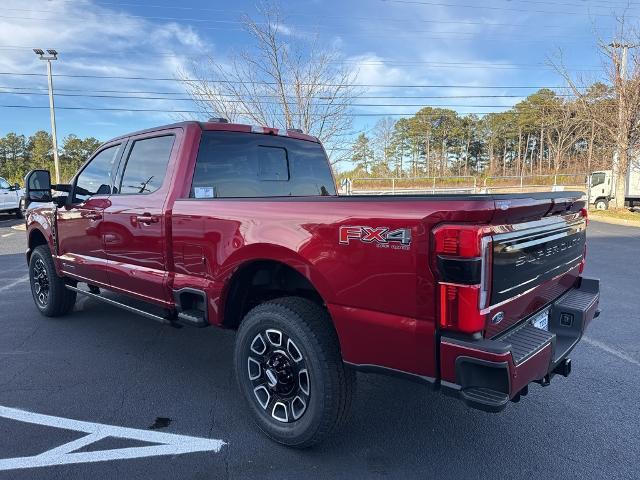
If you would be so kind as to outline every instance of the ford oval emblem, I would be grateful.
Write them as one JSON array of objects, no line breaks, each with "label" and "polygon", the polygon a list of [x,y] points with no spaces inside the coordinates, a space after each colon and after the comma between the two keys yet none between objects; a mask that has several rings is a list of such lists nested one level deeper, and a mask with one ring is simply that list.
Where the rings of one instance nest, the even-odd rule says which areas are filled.
[{"label": "ford oval emblem", "polygon": [[498,312],[493,316],[491,320],[491,324],[495,325],[500,323],[504,318],[504,312]]}]

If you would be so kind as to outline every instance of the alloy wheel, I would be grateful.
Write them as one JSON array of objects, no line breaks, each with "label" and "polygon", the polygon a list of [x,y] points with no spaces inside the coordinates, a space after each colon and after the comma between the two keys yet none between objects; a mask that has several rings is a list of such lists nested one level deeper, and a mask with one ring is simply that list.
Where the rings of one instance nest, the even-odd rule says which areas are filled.
[{"label": "alloy wheel", "polygon": [[310,398],[310,380],[308,368],[304,356],[293,340],[286,333],[276,329],[267,329],[256,334],[250,344],[247,359],[247,374],[253,388],[254,398],[266,415],[279,422],[290,423],[299,420],[304,414],[309,404]]},{"label": "alloy wheel", "polygon": [[41,307],[47,307],[49,296],[49,280],[46,268],[44,262],[41,258],[37,258],[33,267],[32,284],[36,299]]}]

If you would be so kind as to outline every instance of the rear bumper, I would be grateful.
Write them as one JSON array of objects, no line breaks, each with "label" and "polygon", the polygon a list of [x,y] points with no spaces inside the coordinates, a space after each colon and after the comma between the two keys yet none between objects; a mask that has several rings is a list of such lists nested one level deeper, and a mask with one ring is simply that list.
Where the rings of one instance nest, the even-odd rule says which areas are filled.
[{"label": "rear bumper", "polygon": [[440,344],[441,386],[444,392],[458,397],[471,407],[493,412],[504,409],[509,400],[518,401],[521,395],[527,395],[529,382],[538,382],[546,386],[555,374],[568,375],[572,369],[568,355],[579,341],[590,322],[598,316],[599,290],[599,280],[580,277],[573,288],[544,308],[549,308],[549,331],[537,329],[526,319],[511,330],[491,340],[472,340],[443,335]]}]

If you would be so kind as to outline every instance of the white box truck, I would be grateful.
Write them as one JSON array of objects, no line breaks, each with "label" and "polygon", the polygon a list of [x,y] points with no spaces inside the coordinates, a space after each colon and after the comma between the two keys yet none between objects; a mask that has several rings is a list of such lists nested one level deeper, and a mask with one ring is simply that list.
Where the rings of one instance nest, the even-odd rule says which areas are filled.
[{"label": "white box truck", "polygon": [[[615,181],[612,170],[602,170],[591,173],[590,184],[589,200],[595,209],[602,210],[608,209],[610,201],[615,198]],[[637,157],[630,161],[626,179],[625,192],[625,206],[630,207],[640,207],[640,157]]]}]

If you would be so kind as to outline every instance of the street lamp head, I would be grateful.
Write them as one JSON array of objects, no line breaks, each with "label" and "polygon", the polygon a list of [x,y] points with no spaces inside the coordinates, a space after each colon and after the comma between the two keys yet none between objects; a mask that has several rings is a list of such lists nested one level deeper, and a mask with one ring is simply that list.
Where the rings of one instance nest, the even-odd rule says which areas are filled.
[{"label": "street lamp head", "polygon": [[47,51],[50,55],[57,56],[58,52],[54,49],[47,49]]},{"label": "street lamp head", "polygon": [[44,51],[43,50],[38,48],[34,48],[33,51],[36,55],[40,55],[40,56],[44,55]]}]

